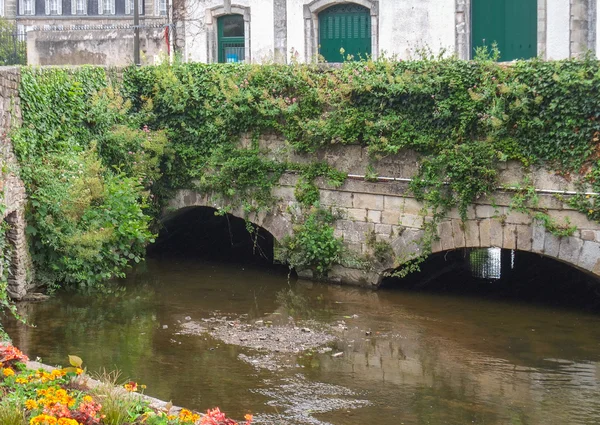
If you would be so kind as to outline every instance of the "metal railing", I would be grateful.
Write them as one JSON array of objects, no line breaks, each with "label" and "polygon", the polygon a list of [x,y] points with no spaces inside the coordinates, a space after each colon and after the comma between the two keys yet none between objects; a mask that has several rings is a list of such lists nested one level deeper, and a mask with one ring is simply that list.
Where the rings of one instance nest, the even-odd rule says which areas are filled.
[{"label": "metal railing", "polygon": [[4,30],[0,29],[0,66],[15,65],[27,65],[26,36],[26,32],[22,31],[18,31]]}]

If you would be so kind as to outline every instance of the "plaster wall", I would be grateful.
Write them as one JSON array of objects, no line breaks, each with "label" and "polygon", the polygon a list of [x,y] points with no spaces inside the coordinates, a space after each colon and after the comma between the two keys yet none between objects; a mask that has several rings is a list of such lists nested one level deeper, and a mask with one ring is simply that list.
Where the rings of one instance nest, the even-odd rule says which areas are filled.
[{"label": "plaster wall", "polygon": [[546,59],[552,60],[564,59],[570,57],[570,2],[567,0],[547,0],[547,31],[546,54]]}]

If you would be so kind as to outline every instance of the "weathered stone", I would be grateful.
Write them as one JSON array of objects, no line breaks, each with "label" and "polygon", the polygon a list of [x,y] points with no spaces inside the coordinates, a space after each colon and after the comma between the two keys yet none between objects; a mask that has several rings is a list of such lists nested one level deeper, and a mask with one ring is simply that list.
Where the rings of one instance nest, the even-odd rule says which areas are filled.
[{"label": "weathered stone", "polygon": [[438,229],[438,234],[440,237],[440,242],[443,250],[450,250],[455,248],[453,233],[452,228],[452,221],[446,221],[439,224]]},{"label": "weathered stone", "polygon": [[583,246],[583,242],[581,239],[573,237],[563,237],[560,246],[558,258],[566,262],[573,264],[577,264],[578,262],[580,253]]},{"label": "weathered stone", "polygon": [[493,247],[503,247],[503,234],[504,230],[502,224],[496,219],[492,219],[490,222],[490,245]]},{"label": "weathered stone", "polygon": [[534,221],[533,225],[532,236],[532,247],[531,249],[533,252],[542,253],[544,252],[544,243],[546,231],[542,223],[538,221]]},{"label": "weathered stone", "polygon": [[503,239],[502,248],[507,249],[516,249],[516,225],[512,224],[508,224],[503,227]]},{"label": "weathered stone", "polygon": [[392,231],[392,226],[388,224],[376,224],[375,227],[375,232],[378,234],[387,234],[388,236],[391,235]]},{"label": "weathered stone", "polygon": [[408,215],[420,215],[423,205],[417,201],[413,198],[407,197],[402,197],[384,196],[384,210],[395,210]]},{"label": "weathered stone", "polygon": [[384,195],[376,195],[361,193],[354,194],[353,203],[353,208],[361,208],[379,210],[384,210]]},{"label": "weathered stone", "polygon": [[343,192],[331,190],[320,190],[320,202],[322,205],[352,208],[353,206],[353,194],[348,192]]},{"label": "weathered stone", "polygon": [[452,221],[452,225],[453,243],[455,248],[461,248],[466,246],[465,233],[464,235],[463,224],[461,220],[456,219]]},{"label": "weathered stone", "polygon": [[359,221],[363,221],[367,219],[367,209],[349,208],[344,210],[346,213],[346,218],[349,220]]},{"label": "weathered stone", "polygon": [[480,235],[480,246],[483,247],[488,247],[492,246],[491,243],[491,219],[485,219],[480,221],[479,225]]},{"label": "weathered stone", "polygon": [[505,221],[506,223],[511,224],[520,224],[518,225],[529,224],[531,221],[531,217],[527,214],[515,211],[512,211],[506,216]]},{"label": "weathered stone", "polygon": [[423,224],[423,217],[419,216],[402,214],[401,219],[401,224],[406,227],[415,228],[422,228]]},{"label": "weathered stone", "polygon": [[367,217],[368,221],[375,223],[381,223],[382,211],[374,210],[368,210]]},{"label": "weathered stone", "polygon": [[465,247],[478,247],[482,246],[480,242],[480,234],[479,223],[474,220],[470,220],[465,223]]},{"label": "weathered stone", "polygon": [[382,212],[381,223],[391,225],[396,225],[400,223],[402,214],[400,211],[394,210],[385,210]]},{"label": "weathered stone", "polygon": [[577,266],[589,271],[592,271],[600,259],[600,244],[595,242],[589,241],[584,241],[577,263]]},{"label": "weathered stone", "polygon": [[532,251],[532,242],[533,230],[531,226],[527,225],[517,225],[517,243],[516,245],[518,250],[525,251]]},{"label": "weathered stone", "polygon": [[475,205],[475,211],[476,217],[481,219],[497,217],[504,214],[506,208],[502,207],[496,207],[489,205]]},{"label": "weathered stone", "polygon": [[562,239],[548,232],[546,232],[544,240],[544,255],[551,257],[558,258],[561,241]]}]

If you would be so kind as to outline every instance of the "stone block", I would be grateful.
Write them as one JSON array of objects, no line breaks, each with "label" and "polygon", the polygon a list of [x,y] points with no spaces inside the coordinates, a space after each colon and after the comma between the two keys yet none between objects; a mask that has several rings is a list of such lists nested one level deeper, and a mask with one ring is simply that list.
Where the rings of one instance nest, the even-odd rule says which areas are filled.
[{"label": "stone block", "polygon": [[382,211],[376,210],[368,210],[367,213],[367,217],[368,221],[375,223],[381,223]]},{"label": "stone block", "polygon": [[419,215],[424,206],[413,198],[407,197],[402,197],[384,196],[384,210],[394,210],[399,211],[405,214],[412,215]]},{"label": "stone block", "polygon": [[392,226],[388,224],[375,224],[375,232],[378,234],[384,234],[391,235],[392,233]]},{"label": "stone block", "polygon": [[296,199],[294,193],[294,188],[290,187],[280,186],[276,186],[278,187],[273,188],[272,193],[274,197],[285,201],[295,201]]},{"label": "stone block", "polygon": [[406,229],[402,234],[391,243],[393,249],[397,257],[398,257],[404,261],[411,259],[421,254],[422,250],[420,243],[422,239],[424,232],[423,230],[410,229]]},{"label": "stone block", "polygon": [[537,220],[532,223],[532,244],[531,251],[538,253],[544,253],[544,243],[546,232],[545,227]]},{"label": "stone block", "polygon": [[376,195],[361,193],[355,193],[353,200],[353,208],[361,208],[377,210],[384,210],[384,195]]},{"label": "stone block", "polygon": [[475,213],[477,218],[482,219],[498,217],[505,213],[505,207],[496,207],[489,205],[475,205]]},{"label": "stone block", "polygon": [[365,209],[352,208],[348,208],[344,210],[346,212],[346,216],[349,220],[358,221],[365,221],[367,217],[367,210]]},{"label": "stone block", "polygon": [[520,224],[518,225],[530,224],[531,220],[531,217],[527,214],[515,211],[510,211],[512,212],[508,213],[505,219],[505,222],[509,224]]},{"label": "stone block", "polygon": [[433,254],[434,253],[440,252],[443,250],[441,242],[441,240],[439,237],[433,239],[431,249]]},{"label": "stone block", "polygon": [[566,262],[576,265],[578,262],[580,253],[583,246],[583,242],[581,239],[574,237],[563,237],[560,245],[559,254],[558,258]]},{"label": "stone block", "polygon": [[529,225],[517,225],[517,249],[523,251],[528,251],[528,252],[532,250],[533,227]]},{"label": "stone block", "polygon": [[455,248],[461,248],[466,246],[465,234],[463,228],[463,222],[460,220],[452,220],[452,225],[453,243]]},{"label": "stone block", "polygon": [[544,247],[544,255],[558,259],[561,240],[562,239],[548,232],[545,232]]},{"label": "stone block", "polygon": [[491,219],[488,218],[480,221],[479,225],[480,235],[480,247],[488,247],[492,246],[491,243]]},{"label": "stone block", "polygon": [[348,192],[344,192],[332,190],[320,190],[320,201],[321,205],[334,206],[350,208],[353,208],[353,194]]},{"label": "stone block", "polygon": [[423,224],[423,217],[416,215],[409,215],[403,214],[401,217],[400,221],[403,226],[411,228],[422,228]]},{"label": "stone block", "polygon": [[600,260],[600,244],[595,242],[589,241],[584,241],[577,263],[577,266],[589,271],[593,271],[597,264]]},{"label": "stone block", "polygon": [[[467,220],[471,220],[476,218],[477,217],[476,212],[476,208],[474,205],[470,205],[467,207],[466,216]],[[457,208],[453,208],[447,213],[446,218],[457,219],[462,219],[462,218]]]},{"label": "stone block", "polygon": [[385,210],[382,212],[381,223],[391,225],[396,225],[400,223],[402,214],[399,210],[395,210],[391,211],[389,210]]},{"label": "stone block", "polygon": [[503,227],[503,239],[502,248],[507,249],[516,249],[516,225],[512,224],[508,224]]},{"label": "stone block", "polygon": [[480,240],[480,234],[479,223],[474,220],[470,220],[465,223],[465,247],[478,247],[482,246]]},{"label": "stone block", "polygon": [[438,224],[438,235],[440,236],[440,240],[442,248],[442,251],[454,249],[455,248],[452,225],[452,221],[446,221]]}]

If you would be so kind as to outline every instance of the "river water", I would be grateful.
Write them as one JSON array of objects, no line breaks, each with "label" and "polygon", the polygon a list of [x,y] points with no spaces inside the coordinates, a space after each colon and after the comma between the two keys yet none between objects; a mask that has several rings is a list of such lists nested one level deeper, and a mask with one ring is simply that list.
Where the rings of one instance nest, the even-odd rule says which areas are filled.
[{"label": "river water", "polygon": [[[600,316],[589,313],[483,299],[387,290],[374,291],[288,280],[286,273],[224,263],[163,260],[152,260],[132,272],[128,278],[100,293],[63,293],[44,303],[23,306],[34,328],[8,323],[7,330],[14,342],[32,358],[40,357],[47,364],[65,364],[68,353],[81,356],[89,372],[105,368],[120,370],[123,378],[130,378],[148,386],[146,393],[200,411],[216,406],[237,419],[252,411],[258,422],[284,424],[596,424],[600,423]],[[216,314],[247,320],[293,317],[299,323],[306,319],[347,328],[327,353],[312,352],[293,356],[288,367],[275,372],[257,368],[239,357],[256,355],[251,350],[223,343],[206,335],[180,335],[180,325],[187,320],[200,321]]]}]

